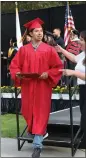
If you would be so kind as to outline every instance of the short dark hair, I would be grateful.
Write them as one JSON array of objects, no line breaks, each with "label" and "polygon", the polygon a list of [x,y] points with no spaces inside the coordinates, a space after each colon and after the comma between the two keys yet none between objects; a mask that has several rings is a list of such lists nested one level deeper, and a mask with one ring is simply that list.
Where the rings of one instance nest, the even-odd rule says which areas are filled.
[{"label": "short dark hair", "polygon": [[55,28],[52,30],[56,30],[55,29],[60,31],[61,34],[61,29],[59,28]]},{"label": "short dark hair", "polygon": [[73,32],[73,34],[77,35],[79,38],[79,31],[75,29],[71,31]]}]

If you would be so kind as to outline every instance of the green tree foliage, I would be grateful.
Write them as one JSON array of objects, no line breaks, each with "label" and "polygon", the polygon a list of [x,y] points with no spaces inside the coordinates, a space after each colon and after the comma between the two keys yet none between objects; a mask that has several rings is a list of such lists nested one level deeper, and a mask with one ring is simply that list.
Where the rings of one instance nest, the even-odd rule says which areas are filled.
[{"label": "green tree foliage", "polygon": [[[60,6],[65,6],[66,5],[66,1],[63,2],[59,1],[21,1],[19,2],[18,0],[18,7],[19,11],[34,10],[40,9],[53,7]],[[1,12],[4,13],[11,13],[15,12],[15,2],[11,1],[2,1],[1,4]],[[70,1],[69,4],[72,5],[78,4],[76,5],[81,4],[86,4],[86,1],[77,1],[73,2],[75,1]]]}]

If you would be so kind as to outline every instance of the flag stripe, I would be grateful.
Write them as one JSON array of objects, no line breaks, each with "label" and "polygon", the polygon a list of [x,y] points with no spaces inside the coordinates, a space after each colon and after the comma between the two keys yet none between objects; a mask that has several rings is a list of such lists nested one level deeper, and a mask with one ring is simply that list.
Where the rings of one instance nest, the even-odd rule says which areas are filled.
[{"label": "flag stripe", "polygon": [[71,11],[69,7],[69,4],[67,3],[65,15],[65,20],[64,33],[64,37],[65,47],[67,45],[70,37],[70,33],[71,29],[75,29],[75,27],[73,17]]}]

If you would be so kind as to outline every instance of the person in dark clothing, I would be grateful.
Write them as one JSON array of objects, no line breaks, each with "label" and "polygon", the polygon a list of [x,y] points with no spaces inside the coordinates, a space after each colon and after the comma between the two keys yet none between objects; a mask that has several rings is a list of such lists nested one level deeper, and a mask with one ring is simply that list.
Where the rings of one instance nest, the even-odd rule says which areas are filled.
[{"label": "person in dark clothing", "polygon": [[17,41],[15,37],[14,37],[10,39],[10,47],[8,51],[8,65],[10,65],[11,61],[16,54],[18,50],[17,45]]},{"label": "person in dark clothing", "polygon": [[[54,39],[55,43],[59,45],[63,48],[65,48],[65,46],[63,38],[61,36],[61,32],[60,28],[55,28],[53,31]],[[65,58],[63,54],[59,54],[60,57],[64,64],[65,61]]]},{"label": "person in dark clothing", "polygon": [[[59,28],[55,28],[53,31],[54,39],[56,43],[57,44],[61,46],[63,48],[65,48],[65,44],[63,38],[61,36],[61,29]],[[59,80],[59,85],[62,86],[63,85],[64,86],[65,85],[65,81],[66,79],[65,78],[67,77],[63,76],[62,77],[60,81]],[[64,69],[65,67],[66,60],[64,55],[63,54],[59,54],[59,56],[61,59],[64,65]]]},{"label": "person in dark clothing", "polygon": [[9,86],[13,85],[13,81],[11,80],[9,68],[10,64],[12,60],[16,54],[18,50],[17,43],[17,41],[15,37],[14,37],[10,39],[10,47],[8,51],[8,55],[7,64],[8,74],[7,72],[8,81],[8,85],[11,85]]},{"label": "person in dark clothing", "polygon": [[55,38],[54,38],[57,44],[58,44],[63,48],[65,48],[65,46],[63,38],[61,36],[61,32],[60,28],[56,28],[53,30],[53,34]]},{"label": "person in dark clothing", "polygon": [[1,86],[6,86],[7,84],[7,58],[6,53],[1,51]]}]

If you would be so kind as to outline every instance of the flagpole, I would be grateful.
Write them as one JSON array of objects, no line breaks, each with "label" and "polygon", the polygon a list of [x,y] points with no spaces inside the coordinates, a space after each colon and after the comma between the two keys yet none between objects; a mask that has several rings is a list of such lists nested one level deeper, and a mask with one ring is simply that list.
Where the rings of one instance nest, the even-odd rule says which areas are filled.
[{"label": "flagpole", "polygon": [[[71,95],[72,97],[71,93],[72,95],[71,90],[71,80],[74,78],[72,77],[68,77],[68,80],[69,84],[68,82],[69,93],[70,107],[70,118],[71,132],[71,152],[73,156],[73,117],[72,104],[72,100]],[[67,0],[68,13],[68,17],[69,15],[69,2]]]},{"label": "flagpole", "polygon": [[69,2],[67,1],[68,13],[69,16]]},{"label": "flagpole", "polygon": [[[27,29],[26,29],[22,37],[21,38],[20,42],[23,42],[27,34]],[[18,8],[18,4],[19,3],[15,2],[16,8]]]},{"label": "flagpole", "polygon": [[16,34],[17,44],[18,48],[19,48],[23,45],[22,40],[21,32],[20,23],[18,9],[18,4],[19,3],[15,2],[16,10]]},{"label": "flagpole", "polygon": [[18,4],[19,3],[15,2],[16,7],[17,9]]}]

